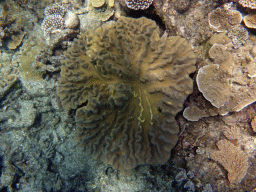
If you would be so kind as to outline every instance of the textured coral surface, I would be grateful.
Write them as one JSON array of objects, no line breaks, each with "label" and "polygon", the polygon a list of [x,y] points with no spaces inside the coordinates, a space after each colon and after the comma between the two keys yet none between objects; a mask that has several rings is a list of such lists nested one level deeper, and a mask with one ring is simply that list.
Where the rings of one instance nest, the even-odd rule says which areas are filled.
[{"label": "textured coral surface", "polygon": [[190,47],[183,38],[177,36],[160,38],[158,32],[159,30],[154,21],[144,18],[136,19],[121,17],[115,25],[99,28],[95,31],[90,31],[75,41],[73,46],[66,53],[67,60],[64,60],[58,92],[64,106],[68,109],[76,109],[76,120],[79,136],[79,142],[96,158],[100,159],[116,168],[125,169],[131,169],[140,164],[157,164],[164,163],[169,159],[170,151],[175,145],[177,141],[178,126],[175,120],[175,115],[182,110],[184,101],[192,89],[192,81],[188,75],[194,71],[196,59]]}]

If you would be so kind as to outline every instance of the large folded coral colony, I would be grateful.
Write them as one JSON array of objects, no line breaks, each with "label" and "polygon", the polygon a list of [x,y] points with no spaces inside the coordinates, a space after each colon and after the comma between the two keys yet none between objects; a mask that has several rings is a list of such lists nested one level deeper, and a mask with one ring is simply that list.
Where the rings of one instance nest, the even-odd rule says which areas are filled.
[{"label": "large folded coral colony", "polygon": [[0,191],[59,191],[63,192],[76,191],[200,191],[204,192],[243,191],[256,191],[256,173],[256,44],[255,31],[256,27],[255,0],[87,0],[7,0],[0,2]]},{"label": "large folded coral colony", "polygon": [[159,30],[155,22],[145,18],[136,19],[121,17],[114,26],[99,28],[95,31],[89,31],[85,34],[81,34],[74,44],[65,54],[67,59],[63,60],[63,66],[61,72],[61,77],[58,89],[58,94],[67,109],[76,109],[76,120],[81,144],[97,158],[101,159],[116,168],[123,169],[130,169],[142,164],[155,164],[164,163],[170,158],[170,151],[177,142],[179,129],[174,117],[183,107],[183,102],[192,91],[192,81],[188,75],[195,71],[196,58],[191,49],[184,39],[178,36],[159,38]]}]

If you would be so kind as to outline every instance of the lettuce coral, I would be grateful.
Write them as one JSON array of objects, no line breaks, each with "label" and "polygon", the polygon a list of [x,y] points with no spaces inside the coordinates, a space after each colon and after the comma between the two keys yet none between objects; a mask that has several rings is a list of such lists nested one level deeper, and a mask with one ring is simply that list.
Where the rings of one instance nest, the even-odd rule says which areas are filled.
[{"label": "lettuce coral", "polygon": [[79,137],[79,143],[96,158],[101,160],[121,170],[129,170],[141,164],[159,164],[164,163],[169,159],[171,150],[177,142],[179,129],[175,119],[176,114],[182,110],[184,99],[192,92],[193,84],[189,74],[195,71],[196,58],[189,44],[182,38],[178,36],[166,37],[159,37],[159,29],[154,21],[144,18],[137,19],[122,17],[115,24],[102,26],[96,30],[90,30],[75,40],[73,45],[65,53],[66,59],[62,61],[61,77],[59,82],[58,93],[63,105],[68,109],[75,109],[77,130]]}]

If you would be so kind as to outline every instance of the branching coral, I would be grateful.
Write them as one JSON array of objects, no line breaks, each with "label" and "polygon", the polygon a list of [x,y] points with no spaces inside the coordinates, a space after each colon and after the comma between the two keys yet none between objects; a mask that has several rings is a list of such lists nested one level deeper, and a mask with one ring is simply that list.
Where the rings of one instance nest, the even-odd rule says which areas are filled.
[{"label": "branching coral", "polygon": [[178,126],[175,120],[175,115],[182,110],[184,100],[192,91],[192,81],[189,77],[190,73],[194,72],[196,59],[189,44],[182,38],[178,36],[160,38],[158,33],[159,29],[154,21],[144,18],[135,19],[122,17],[113,25],[100,27],[95,31],[89,31],[85,34],[80,36],[68,50],[65,54],[67,58],[64,60],[58,90],[58,94],[67,109],[76,109],[76,121],[79,137],[79,143],[96,158],[100,159],[116,168],[127,170],[142,164],[159,164],[164,163],[170,158],[170,151],[175,145],[177,141]]}]

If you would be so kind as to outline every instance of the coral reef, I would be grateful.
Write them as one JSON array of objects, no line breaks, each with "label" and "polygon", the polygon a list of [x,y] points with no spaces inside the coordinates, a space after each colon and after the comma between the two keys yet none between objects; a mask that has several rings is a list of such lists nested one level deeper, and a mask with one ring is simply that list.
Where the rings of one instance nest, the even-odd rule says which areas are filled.
[{"label": "coral reef", "polygon": [[256,28],[256,14],[251,14],[244,16],[243,20],[246,26],[246,27],[251,28]]},{"label": "coral reef", "polygon": [[252,129],[256,134],[256,118],[255,116],[251,122],[251,125]]},{"label": "coral reef", "polygon": [[255,63],[254,56],[250,55],[255,45],[249,45],[243,46],[236,50],[232,49],[232,44],[224,44],[215,43],[209,51],[209,55],[213,62],[199,69],[196,79],[199,91],[201,91],[206,99],[211,102],[212,105],[218,109],[219,114],[224,115],[232,111],[238,111],[247,106],[255,101],[255,88],[254,84],[255,68]]},{"label": "coral reef", "polygon": [[159,164],[164,163],[169,159],[170,151],[176,143],[177,139],[178,127],[175,120],[175,115],[182,110],[184,101],[192,89],[192,81],[189,77],[190,73],[194,72],[196,59],[189,45],[180,36],[164,37],[160,38],[158,34],[159,29],[154,21],[145,18],[135,19],[122,17],[113,25],[107,25],[94,31],[89,31],[74,42],[73,46],[65,53],[67,59],[63,60],[63,66],[61,72],[61,77],[58,89],[58,94],[64,106],[68,109],[76,109],[76,122],[78,129],[79,143],[96,158],[117,168],[125,170],[131,169],[141,164]]},{"label": "coral reef", "polygon": [[29,17],[27,13],[26,15],[26,11],[19,7],[15,1],[9,0],[3,3],[0,3],[0,47],[5,44],[10,50],[14,50],[18,48],[21,44],[25,35],[26,35],[25,29],[29,29],[33,23],[36,21],[30,18]]},{"label": "coral reef", "polygon": [[221,140],[217,142],[217,146],[219,149],[219,151],[214,151],[210,152],[210,158],[221,163],[223,166],[228,172],[228,178],[231,183],[236,184],[240,183],[241,181],[245,176],[247,172],[247,170],[249,166],[248,162],[248,158],[246,154],[229,141],[227,140]]},{"label": "coral reef", "polygon": [[151,4],[152,4],[153,0],[125,0],[125,2],[128,8],[132,9],[137,10],[141,9],[142,10],[148,9]]},{"label": "coral reef", "polygon": [[252,8],[250,9],[255,9],[256,8],[256,4],[255,0],[238,0],[238,4],[239,2],[243,7]]},{"label": "coral reef", "polygon": [[88,15],[89,18],[94,18],[98,19],[102,21],[107,21],[114,13],[114,0],[89,0],[88,3],[89,12]]},{"label": "coral reef", "polygon": [[232,10],[227,8],[217,8],[209,14],[209,25],[218,32],[224,32],[231,28],[240,24],[242,20],[242,16],[240,12],[236,10]]},{"label": "coral reef", "polygon": [[13,85],[17,82],[18,78],[18,73],[17,69],[16,69],[12,67],[8,67],[10,66],[5,67],[0,64],[0,99],[4,96]]},{"label": "coral reef", "polygon": [[47,34],[53,33],[60,32],[60,30],[64,28],[64,21],[62,16],[61,15],[53,14],[54,15],[50,15],[45,18],[42,23],[42,30]]},{"label": "coral reef", "polygon": [[[252,106],[247,107],[236,113],[230,113],[224,116],[212,117],[207,117],[195,122],[189,122],[180,117],[179,121],[181,125],[181,129],[180,140],[175,149],[180,147],[183,149],[178,151],[178,152],[174,154],[173,158],[177,158],[177,162],[182,161],[176,155],[183,157],[185,160],[186,165],[184,168],[188,173],[190,172],[194,173],[194,177],[192,181],[195,183],[196,191],[201,191],[203,186],[210,184],[212,188],[212,191],[227,191],[231,189],[234,191],[241,191],[252,190],[255,186],[251,184],[255,181],[255,148],[256,144],[255,139],[255,133],[252,132],[251,123],[252,120],[255,115],[255,104],[250,105]],[[228,152],[224,153],[223,149],[216,150],[216,144],[224,139],[225,151],[231,145]],[[211,156],[217,151],[216,155],[223,154],[222,159],[219,155],[220,162]],[[201,108],[201,103],[205,102],[199,98],[197,105]],[[215,161],[209,161],[209,157],[213,160]]]},{"label": "coral reef", "polygon": [[76,14],[69,10],[63,5],[59,3],[57,3],[47,7],[45,10],[45,17],[41,25],[42,30],[47,34],[61,32],[62,29],[66,28],[73,29],[77,28],[79,24],[79,20]]}]

